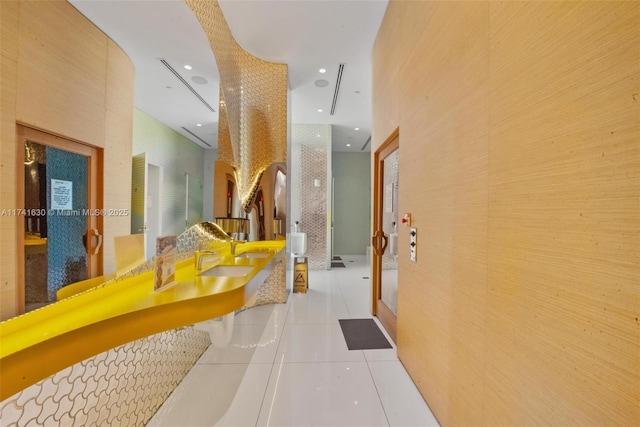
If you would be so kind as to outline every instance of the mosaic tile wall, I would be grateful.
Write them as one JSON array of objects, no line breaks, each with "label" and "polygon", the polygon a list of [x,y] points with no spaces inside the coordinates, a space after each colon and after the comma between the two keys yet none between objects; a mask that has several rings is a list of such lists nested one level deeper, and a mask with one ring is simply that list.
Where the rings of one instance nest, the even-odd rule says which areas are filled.
[{"label": "mosaic tile wall", "polygon": [[4,427],[47,426],[144,426],[155,413],[210,344],[209,333],[189,327],[161,333],[129,343],[80,362],[22,391],[0,403],[0,425]]},{"label": "mosaic tile wall", "polygon": [[264,61],[250,54],[240,47],[234,38],[217,1],[184,0],[186,4],[191,8],[207,36],[215,56],[220,76],[220,106],[218,139],[219,159],[226,162],[234,167],[237,190],[245,212],[249,213],[259,186],[261,175],[272,163],[285,162],[287,149],[288,83],[288,65]]},{"label": "mosaic tile wall", "polygon": [[274,265],[273,270],[266,280],[259,287],[257,291],[257,296],[255,306],[270,304],[286,303],[288,295],[286,287],[285,266],[284,257]]},{"label": "mosaic tile wall", "polygon": [[83,244],[83,236],[87,231],[87,217],[80,213],[88,208],[88,160],[85,156],[46,146],[47,169],[46,173],[47,208],[51,209],[52,205],[51,190],[51,180],[56,179],[72,182],[72,210],[62,211],[54,215],[47,215],[48,285],[48,302],[56,301],[56,292],[63,286],[87,279],[87,252]]},{"label": "mosaic tile wall", "polygon": [[291,204],[290,227],[299,220],[299,231],[307,233],[307,256],[310,269],[328,269],[330,261],[329,246],[330,227],[329,214],[329,206],[331,186],[331,125],[308,125],[292,124],[291,153],[292,157],[289,167],[291,178],[290,190]]}]

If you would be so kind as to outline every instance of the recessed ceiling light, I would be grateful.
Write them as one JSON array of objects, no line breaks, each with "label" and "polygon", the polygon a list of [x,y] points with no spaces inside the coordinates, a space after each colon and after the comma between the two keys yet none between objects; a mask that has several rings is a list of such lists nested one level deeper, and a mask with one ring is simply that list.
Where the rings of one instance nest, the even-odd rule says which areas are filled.
[{"label": "recessed ceiling light", "polygon": [[357,127],[356,127],[353,129],[357,131],[360,129]]},{"label": "recessed ceiling light", "polygon": [[317,111],[320,113],[324,112],[323,111],[323,109],[318,109]]},{"label": "recessed ceiling light", "polygon": [[346,144],[347,147],[350,147],[352,145],[350,144]]},{"label": "recessed ceiling light", "polygon": [[196,126],[200,127],[203,125],[199,123],[197,124],[196,125]]},{"label": "recessed ceiling light", "polygon": [[321,87],[321,88],[329,86],[329,82],[327,80],[321,79],[319,79],[315,81],[314,84],[316,87]]},{"label": "recessed ceiling light", "polygon": [[361,91],[357,90],[356,89],[355,94],[360,94],[360,92]]},{"label": "recessed ceiling light", "polygon": [[184,65],[184,68],[188,70],[191,70],[192,68],[192,66],[188,65]]},{"label": "recessed ceiling light", "polygon": [[326,69],[322,68],[318,70],[320,71],[318,72],[322,73],[326,73]]}]

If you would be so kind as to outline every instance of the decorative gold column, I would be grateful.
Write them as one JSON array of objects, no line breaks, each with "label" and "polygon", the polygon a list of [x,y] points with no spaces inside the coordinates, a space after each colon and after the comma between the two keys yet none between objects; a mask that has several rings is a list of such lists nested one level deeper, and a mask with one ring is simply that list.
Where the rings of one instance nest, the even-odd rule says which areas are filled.
[{"label": "decorative gold column", "polygon": [[253,56],[240,47],[233,37],[217,0],[185,0],[186,4],[193,10],[208,38],[215,56],[220,76],[220,105],[218,138],[219,160],[227,162],[234,167],[238,192],[244,211],[248,213],[251,209],[263,172],[274,162],[286,162],[287,144],[287,119],[288,69],[287,65],[268,62]]}]

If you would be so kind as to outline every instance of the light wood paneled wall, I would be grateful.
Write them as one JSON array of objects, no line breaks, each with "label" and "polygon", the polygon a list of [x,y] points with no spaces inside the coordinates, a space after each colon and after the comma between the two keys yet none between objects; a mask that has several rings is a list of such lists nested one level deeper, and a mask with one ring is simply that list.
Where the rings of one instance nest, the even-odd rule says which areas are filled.
[{"label": "light wood paneled wall", "polygon": [[[640,425],[640,172],[640,2],[391,2],[374,49],[373,146],[374,151],[397,125],[400,129],[400,212],[411,212],[418,231],[418,263],[411,263],[401,250],[399,266],[398,354],[442,425]],[[399,88],[387,80],[397,65]],[[400,248],[408,247],[408,232],[400,232]]]},{"label": "light wood paneled wall", "polygon": [[107,55],[107,36],[66,2],[58,1],[40,2],[20,1],[19,50],[16,109],[16,120],[53,133],[83,141],[95,141],[93,145],[104,147]]},{"label": "light wood paneled wall", "polygon": [[[112,41],[108,39],[107,52],[106,109],[105,120],[104,171],[104,209],[128,209],[131,213],[131,191],[132,185],[131,162],[132,156],[134,85],[135,71],[127,55]],[[103,244],[104,274],[116,271],[115,258],[114,237],[131,233],[130,227],[131,221],[130,216],[108,216],[104,218],[103,231],[106,238]]]},{"label": "light wood paneled wall", "polygon": [[[102,205],[106,208],[130,208],[130,174],[122,174],[123,164],[130,171],[133,107],[133,67],[126,55],[98,29],[66,1],[31,2],[27,1],[1,1],[0,5],[1,33],[1,127],[0,209],[16,209],[16,122],[104,149],[104,194]],[[0,217],[0,320],[17,315],[17,286],[16,245],[18,228],[16,217]],[[110,243],[115,235],[129,234],[129,218],[104,218],[104,241]],[[105,254],[105,266],[113,262],[112,250],[108,245]]]},{"label": "light wood paneled wall", "polygon": [[[18,37],[19,3],[0,1],[0,35],[1,39],[0,46],[0,169],[0,209],[15,209],[16,191],[16,151],[15,136],[16,132],[15,119],[16,89],[16,78],[18,54]],[[17,221],[15,217],[0,214],[0,320],[16,315],[16,305],[17,291],[15,283],[16,279],[16,259],[15,255],[17,238]]]},{"label": "light wood paneled wall", "polygon": [[[388,6],[384,19],[385,24],[381,26],[376,42],[376,47],[372,53],[372,60],[375,65],[372,70],[372,74],[377,102],[372,103],[372,114],[375,119],[372,123],[372,143],[376,144],[377,149],[397,127],[399,122],[398,106],[399,98],[399,56],[400,26],[399,15],[400,9],[397,3],[391,2]],[[371,172],[373,178],[373,166]]]}]

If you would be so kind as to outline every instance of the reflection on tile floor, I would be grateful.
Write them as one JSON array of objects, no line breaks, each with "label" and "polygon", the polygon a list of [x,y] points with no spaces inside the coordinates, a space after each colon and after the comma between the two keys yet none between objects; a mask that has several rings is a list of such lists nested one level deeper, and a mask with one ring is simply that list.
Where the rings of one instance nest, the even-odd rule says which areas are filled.
[{"label": "reflection on tile floor", "polygon": [[287,304],[256,307],[235,315],[232,337],[224,347],[210,347],[148,424],[154,426],[438,426],[437,422],[397,357],[395,349],[355,351],[348,351],[338,322],[339,318],[370,318],[370,275],[365,256],[341,256],[347,267],[328,271],[309,270],[309,291],[305,294],[290,294]]}]

